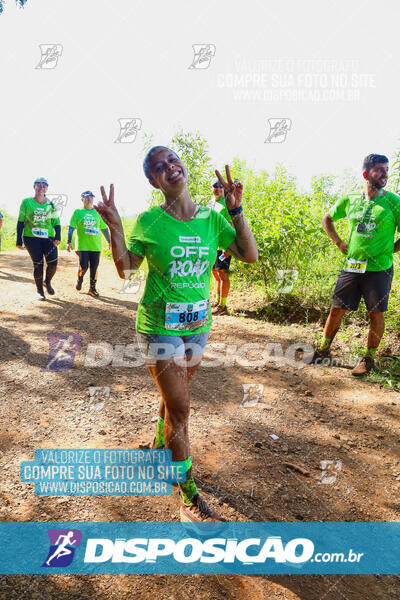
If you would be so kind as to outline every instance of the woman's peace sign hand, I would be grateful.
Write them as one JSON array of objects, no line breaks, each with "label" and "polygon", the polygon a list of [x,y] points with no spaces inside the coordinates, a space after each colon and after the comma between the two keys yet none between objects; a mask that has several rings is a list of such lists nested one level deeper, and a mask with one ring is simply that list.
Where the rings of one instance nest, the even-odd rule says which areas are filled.
[{"label": "woman's peace sign hand", "polygon": [[221,185],[223,186],[227,209],[232,210],[240,206],[242,201],[243,184],[236,179],[232,182],[229,166],[227,164],[225,167],[227,181],[225,181],[217,169],[215,173]]},{"label": "woman's peace sign hand", "polygon": [[94,206],[95,209],[100,215],[104,221],[109,227],[118,226],[121,222],[120,217],[114,202],[114,185],[111,183],[110,188],[109,196],[107,196],[106,191],[102,185],[100,189],[103,201]]}]

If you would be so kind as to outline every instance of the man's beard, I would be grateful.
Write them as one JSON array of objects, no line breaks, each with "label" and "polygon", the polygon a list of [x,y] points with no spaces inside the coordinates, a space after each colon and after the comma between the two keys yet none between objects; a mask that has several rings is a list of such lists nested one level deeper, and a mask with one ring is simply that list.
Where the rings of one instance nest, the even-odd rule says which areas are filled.
[{"label": "man's beard", "polygon": [[379,181],[370,181],[371,186],[375,189],[379,191],[379,190],[383,189],[386,184],[386,180],[383,184]]}]

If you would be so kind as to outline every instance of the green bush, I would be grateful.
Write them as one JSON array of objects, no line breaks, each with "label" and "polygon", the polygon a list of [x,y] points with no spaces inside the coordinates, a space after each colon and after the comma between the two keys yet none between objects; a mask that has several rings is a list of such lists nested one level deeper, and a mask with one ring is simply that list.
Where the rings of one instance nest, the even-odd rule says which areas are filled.
[{"label": "green bush", "polygon": [[2,251],[11,249],[15,249],[16,241],[16,228],[17,218],[12,216],[4,209],[0,207],[0,212],[3,216],[3,225],[0,231],[1,241],[1,249]]}]

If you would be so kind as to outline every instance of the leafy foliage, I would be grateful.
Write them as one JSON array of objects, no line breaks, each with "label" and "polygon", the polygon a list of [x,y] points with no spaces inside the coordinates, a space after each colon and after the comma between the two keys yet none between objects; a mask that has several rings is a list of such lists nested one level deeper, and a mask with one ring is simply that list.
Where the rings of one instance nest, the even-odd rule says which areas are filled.
[{"label": "leafy foliage", "polygon": [[242,278],[253,283],[262,283],[265,291],[273,289],[282,281],[282,271],[295,271],[297,287],[313,273],[313,277],[322,278],[328,270],[338,268],[342,259],[324,232],[321,222],[324,215],[337,198],[333,190],[334,177],[326,175],[313,179],[310,194],[298,191],[295,178],[280,164],[271,176],[265,171],[255,173],[247,167],[245,162],[235,158],[232,170],[233,176],[239,178],[244,187],[243,204],[246,218],[255,237],[259,251],[259,262],[249,265],[235,261],[234,269],[239,271]]},{"label": "leafy foliage", "polygon": [[400,192],[400,151],[397,151],[395,155],[394,161],[391,167],[391,173],[388,180],[389,186],[394,193],[399,194]]},{"label": "leafy foliage", "polygon": [[0,231],[1,241],[1,250],[11,249],[15,249],[16,239],[16,230],[17,218],[10,215],[8,213],[5,209],[0,209],[0,212],[3,216],[3,225]]}]

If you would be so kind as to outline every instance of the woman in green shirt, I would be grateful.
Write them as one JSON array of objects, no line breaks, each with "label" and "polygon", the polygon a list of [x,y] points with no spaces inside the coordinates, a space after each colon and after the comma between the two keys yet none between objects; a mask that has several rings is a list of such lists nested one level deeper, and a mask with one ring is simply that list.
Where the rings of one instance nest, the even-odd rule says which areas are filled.
[{"label": "woman in green shirt", "polygon": [[[50,296],[55,294],[51,281],[57,269],[58,255],[57,247],[60,243],[61,237],[61,228],[58,214],[54,204],[47,199],[46,194],[48,187],[47,179],[39,178],[34,181],[35,196],[23,200],[20,207],[17,226],[17,239],[16,246],[22,250],[24,244],[30,255],[34,266],[33,272],[39,300],[46,300],[43,287],[44,284]],[[44,260],[46,260],[46,274],[43,282]]]},{"label": "woman in green shirt", "polygon": [[232,181],[228,167],[226,167],[227,181],[216,171],[217,176],[224,189],[227,209],[232,218],[233,228],[219,212],[192,202],[188,188],[186,168],[174,151],[158,145],[150,150],[144,161],[144,171],[152,186],[161,190],[164,196],[164,204],[154,207],[139,215],[135,224],[127,248],[120,217],[114,203],[114,188],[111,184],[109,197],[101,187],[103,201],[96,208],[110,229],[113,258],[120,277],[126,279],[137,269],[146,256],[149,271],[143,296],[138,307],[136,325],[139,346],[144,354],[147,365],[161,394],[161,400],[156,435],[153,445],[156,449],[164,447],[172,450],[173,465],[177,472],[185,473],[185,481],[179,481],[181,498],[180,515],[182,521],[224,521],[199,495],[192,473],[188,429],[190,406],[189,383],[200,363],[211,325],[211,311],[209,299],[209,282],[218,247],[226,249],[238,259],[249,263],[257,261],[258,253],[254,238],[244,217],[241,204],[242,183]]},{"label": "woman in green shirt", "polygon": [[76,209],[73,214],[70,221],[67,240],[67,249],[69,253],[72,248],[72,239],[75,228],[77,229],[78,247],[77,252],[79,259],[78,278],[76,286],[76,290],[81,290],[84,276],[89,267],[90,271],[90,286],[88,294],[94,297],[98,297],[100,293],[96,290],[97,274],[102,246],[100,233],[101,231],[110,245],[110,238],[108,228],[101,217],[93,207],[94,194],[90,191],[86,191],[81,194],[83,205],[83,209]]}]

